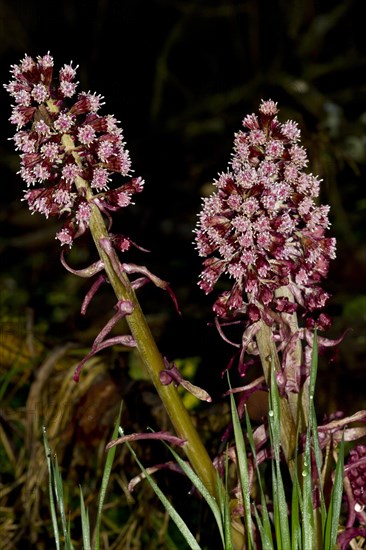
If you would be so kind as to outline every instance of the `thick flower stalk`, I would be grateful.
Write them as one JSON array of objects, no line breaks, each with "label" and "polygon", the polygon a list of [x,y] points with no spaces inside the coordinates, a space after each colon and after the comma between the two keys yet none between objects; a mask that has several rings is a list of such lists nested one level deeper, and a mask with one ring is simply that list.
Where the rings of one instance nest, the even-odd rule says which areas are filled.
[{"label": "thick flower stalk", "polygon": [[[226,276],[230,279],[229,288],[220,294],[213,307],[218,328],[225,339],[224,326],[231,323],[244,322],[242,341],[236,345],[240,351],[239,368],[244,376],[249,363],[244,360],[246,353],[260,356],[266,380],[268,384],[272,365],[275,369],[279,388],[282,396],[283,442],[288,461],[293,453],[295,441],[295,426],[299,420],[303,429],[307,421],[308,396],[299,399],[309,375],[312,337],[310,331],[316,325],[319,331],[329,326],[330,320],[322,311],[329,296],[319,285],[327,274],[330,259],[335,258],[335,239],[327,237],[329,207],[315,204],[319,193],[320,179],[304,171],[308,163],[306,150],[300,144],[300,131],[296,122],[288,121],[282,124],[277,118],[277,104],[269,100],[261,103],[258,115],[252,114],[243,119],[243,128],[235,136],[233,154],[229,169],[214,182],[217,191],[204,200],[196,231],[196,241],[199,254],[204,260],[199,286],[209,294],[221,277]],[[298,325],[298,312],[304,321],[302,329]],[[328,345],[329,341],[319,338],[319,345]],[[277,356],[282,352],[282,362]],[[303,339],[305,347],[300,346]]]},{"label": "thick flower stalk", "polygon": [[[71,247],[77,238],[89,228],[101,259],[85,270],[73,270],[67,266],[63,252],[60,258],[64,266],[77,275],[98,277],[85,298],[82,308],[83,314],[94,294],[105,280],[109,280],[117,297],[116,312],[94,341],[91,351],[78,366],[75,375],[76,381],[86,360],[105,347],[119,343],[129,346],[136,346],[192,465],[211,494],[217,496],[217,478],[212,462],[176,390],[177,378],[162,381],[167,366],[156,345],[134,291],[150,280],[160,287],[169,291],[167,283],[150,273],[146,267],[120,262],[117,252],[125,252],[133,242],[128,237],[111,234],[112,213],[129,205],[134,194],[142,191],[144,181],[140,178],[131,178],[131,163],[118,122],[114,116],[97,114],[103,104],[101,96],[83,92],[76,95],[76,69],[70,64],[65,66],[54,76],[53,58],[48,54],[35,60],[28,56],[12,68],[13,79],[5,87],[14,101],[10,121],[18,128],[13,140],[21,158],[20,175],[26,184],[24,196],[32,213],[39,212],[47,217],[56,216],[64,222],[56,236],[63,247]],[[112,338],[108,336],[115,323],[123,317],[127,320],[131,334]],[[128,180],[118,187],[110,190],[112,179],[116,174]],[[141,275],[132,282],[129,277],[136,274]]]}]

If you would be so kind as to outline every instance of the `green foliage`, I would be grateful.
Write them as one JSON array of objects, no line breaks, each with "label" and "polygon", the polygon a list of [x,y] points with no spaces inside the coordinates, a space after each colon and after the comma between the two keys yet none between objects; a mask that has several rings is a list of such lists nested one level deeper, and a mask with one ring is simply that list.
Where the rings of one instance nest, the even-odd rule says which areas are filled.
[{"label": "green foliage", "polygon": [[[320,511],[321,517],[321,534],[316,521],[317,513],[313,506],[313,479],[320,478],[321,451],[319,447],[314,402],[315,386],[318,362],[317,357],[317,340],[315,332],[314,338],[310,384],[310,418],[306,438],[304,455],[299,455],[297,447],[295,461],[298,466],[294,471],[291,490],[291,529],[289,522],[288,506],[280,458],[280,413],[279,398],[274,369],[272,372],[269,396],[269,413],[268,417],[271,442],[274,455],[272,463],[272,491],[274,514],[273,528],[275,544],[273,540],[268,510],[264,493],[262,475],[258,466],[250,419],[246,411],[246,422],[247,432],[254,463],[256,468],[261,499],[260,513],[258,513],[255,502],[251,501],[251,508],[254,512],[257,527],[260,534],[262,548],[271,549],[279,549],[305,550],[309,548],[323,548],[323,550],[334,550],[339,524],[343,484],[344,444],[343,438],[340,446],[333,488],[331,494],[329,507],[327,511],[323,491],[320,485],[321,505]],[[245,445],[243,448],[243,439],[238,417],[235,413],[235,403],[232,397],[233,418],[235,433],[235,439],[238,451],[246,456]],[[247,487],[247,467],[244,461],[239,461],[240,476],[243,494]],[[315,477],[311,465],[311,455],[312,449],[315,455],[316,469]],[[248,543],[248,549],[253,547]]]},{"label": "green foliage", "polygon": [[[52,457],[45,429],[43,431],[43,437],[49,475],[49,498],[54,536],[57,550],[59,549],[61,537],[59,532],[58,513],[61,521],[62,535],[65,550],[73,550],[73,546],[70,533],[70,523],[66,521],[63,487],[63,483],[56,455]],[[116,446],[108,450],[105,463],[98,502],[98,506],[93,546],[94,550],[100,550],[100,529],[103,507],[116,450]],[[83,550],[91,550],[91,535],[89,517],[88,511],[85,507],[84,499],[81,487],[80,488],[80,498]],[[112,437],[112,439],[117,438],[122,408],[121,406]]]},{"label": "green foliage", "polygon": [[[327,509],[321,484],[319,487],[321,499],[320,512],[320,526],[317,520],[318,512],[313,506],[314,479],[320,478],[320,471],[322,458],[318,438],[314,399],[318,363],[317,356],[317,338],[315,333],[314,338],[310,384],[310,417],[306,437],[304,453],[300,455],[297,446],[292,483],[290,491],[283,476],[283,464],[280,457],[280,401],[274,370],[272,371],[269,395],[269,411],[268,415],[270,439],[274,457],[271,463],[273,514],[272,524],[267,504],[263,474],[258,464],[252,427],[247,410],[245,410],[246,435],[256,472],[261,504],[259,508],[251,496],[247,446],[233,395],[230,396],[239,477],[244,507],[244,523],[248,550],[256,548],[253,538],[253,529],[258,529],[261,541],[261,548],[268,550],[304,550],[311,548],[334,549],[339,524],[343,484],[344,443],[342,438],[336,467],[334,483]],[[217,523],[224,549],[229,550],[233,547],[231,537],[232,530],[228,491],[228,456],[226,452],[225,484],[224,489],[220,483],[220,502],[216,503],[192,469],[171,447],[167,445],[179,465],[209,505]],[[186,525],[174,518],[176,513],[167,499],[139,461],[133,449],[129,446],[142,471],[172,518],[182,530],[191,548],[197,548]],[[314,453],[316,473],[312,467],[312,453]],[[289,511],[288,495],[290,495],[291,515]]]},{"label": "green foliage", "polygon": [[[224,533],[222,524],[223,512],[223,508],[219,506],[223,503],[223,498],[221,498],[219,505],[194,471],[188,462],[184,461],[174,450],[170,445],[166,445],[172,454],[174,458],[183,471],[193,484],[205,500],[209,506],[213,514],[220,533],[221,540],[224,544]],[[218,487],[222,490],[221,482],[218,477]]]},{"label": "green foliage", "polygon": [[50,508],[55,542],[57,550],[60,550],[60,538],[57,514],[57,510],[59,511],[65,546],[65,550],[73,549],[71,542],[66,522],[63,492],[63,485],[60,471],[58,466],[57,457],[52,457],[51,452],[46,434],[45,428],[43,431],[43,437],[49,475],[49,494]]},{"label": "green foliage", "polygon": [[247,543],[249,549],[253,548],[252,525],[250,495],[250,484],[246,448],[238,414],[233,396],[231,393],[230,398],[231,402],[232,418],[233,423],[237,457],[241,488],[244,505],[244,515],[245,531],[247,535]]},{"label": "green foliage", "polygon": [[[253,537],[254,530],[258,530],[262,549],[267,550],[306,550],[310,548],[334,550],[338,531],[343,489],[344,443],[342,437],[328,509],[322,489],[319,485],[321,501],[320,511],[313,508],[314,478],[320,478],[322,458],[318,440],[314,396],[318,364],[317,355],[317,338],[315,332],[314,338],[310,384],[310,415],[303,455],[296,448],[295,467],[290,489],[284,478],[283,465],[280,455],[280,401],[274,370],[271,375],[268,421],[273,458],[271,464],[273,515],[269,513],[268,504],[269,496],[261,468],[258,463],[253,432],[248,413],[245,408],[245,433],[241,425],[233,394],[230,398],[239,477],[244,509],[244,528],[248,550],[256,549]],[[164,443],[179,466],[207,503],[214,517],[224,550],[231,550],[233,546],[232,538],[233,528],[229,497],[228,476],[229,472],[228,453],[226,453],[224,486],[218,477],[219,502],[212,496],[190,465],[169,444]],[[65,550],[73,550],[70,534],[70,523],[66,521],[62,480],[56,457],[52,457],[45,430],[43,436],[49,474],[49,497],[56,549],[60,548],[63,539]],[[191,550],[202,550],[186,523],[140,461],[130,444],[126,442],[127,446],[147,481],[161,502]],[[108,450],[100,491],[93,549],[100,550],[100,528],[105,497],[116,450],[115,445]],[[89,512],[85,507],[83,495],[80,487],[80,498],[83,546],[84,550],[91,550]],[[260,507],[251,496],[247,446],[249,442],[252,463],[255,468],[260,499]],[[120,425],[121,408],[111,438],[115,439],[124,433]],[[312,453],[314,453],[316,472],[312,468]],[[60,535],[58,515],[61,525]],[[290,495],[290,508],[287,502]],[[319,515],[321,522],[316,521]]]},{"label": "green foliage", "polygon": [[[160,489],[156,483],[147,471],[139,460],[135,452],[131,446],[127,441],[126,444],[133,456],[142,472],[148,481],[150,485],[164,506],[172,520],[174,521],[183,537],[187,542],[189,546],[192,550],[201,550],[201,548],[197,542],[194,536],[191,532],[182,518],[179,514],[171,504],[168,499]],[[123,435],[123,431],[120,427],[120,435]]]}]

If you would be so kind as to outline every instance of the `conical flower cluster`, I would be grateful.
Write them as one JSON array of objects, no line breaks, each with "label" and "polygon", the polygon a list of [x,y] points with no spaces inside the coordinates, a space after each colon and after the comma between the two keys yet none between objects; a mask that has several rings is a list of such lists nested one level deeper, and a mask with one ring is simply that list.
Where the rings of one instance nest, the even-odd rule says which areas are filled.
[{"label": "conical flower cluster", "polygon": [[16,125],[17,131],[13,139],[21,158],[20,175],[27,185],[24,197],[32,212],[39,212],[47,216],[63,216],[67,220],[57,236],[61,243],[71,246],[74,239],[88,227],[90,215],[90,192],[88,197],[82,182],[87,182],[100,209],[113,210],[127,206],[131,201],[131,195],[142,190],[143,181],[137,177],[117,189],[108,190],[113,172],[129,177],[131,168],[129,153],[125,146],[122,131],[113,115],[100,116],[98,112],[103,104],[101,95],[83,92],[76,95],[76,70],[71,63],[62,67],[54,80],[53,58],[48,54],[35,60],[26,55],[19,65],[12,66],[13,81],[4,86],[14,100],[10,122]]},{"label": "conical flower cluster", "polygon": [[[335,239],[327,237],[329,207],[316,205],[320,181],[317,177],[304,171],[308,163],[306,150],[300,145],[300,131],[296,122],[290,121],[281,124],[277,118],[277,104],[270,100],[261,102],[258,115],[252,114],[243,119],[243,128],[235,135],[233,156],[228,170],[220,175],[214,183],[217,188],[216,192],[204,200],[196,231],[196,241],[199,255],[204,258],[199,286],[207,293],[211,292],[219,279],[225,274],[233,281],[230,290],[223,292],[215,302],[214,310],[219,318],[229,318],[244,312],[255,322],[260,316],[260,310],[266,309],[293,314],[299,304],[307,313],[324,307],[329,295],[318,286],[328,271],[329,260],[335,257]],[[276,292],[282,287],[287,287],[294,298],[294,302]]]}]

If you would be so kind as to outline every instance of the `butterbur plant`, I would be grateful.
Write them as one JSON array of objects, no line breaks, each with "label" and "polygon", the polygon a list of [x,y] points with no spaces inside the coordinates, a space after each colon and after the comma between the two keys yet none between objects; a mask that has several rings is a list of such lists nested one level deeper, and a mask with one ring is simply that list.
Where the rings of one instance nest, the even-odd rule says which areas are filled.
[{"label": "butterbur plant", "polygon": [[[271,361],[275,361],[277,382],[281,395],[285,422],[283,426],[283,444],[287,462],[293,459],[297,424],[302,428],[307,425],[307,383],[309,379],[313,329],[323,330],[331,325],[329,317],[322,312],[329,295],[319,286],[328,273],[329,260],[335,257],[335,239],[326,236],[329,206],[317,206],[315,201],[319,194],[320,181],[317,177],[304,171],[308,163],[305,149],[299,145],[300,131],[295,122],[280,123],[277,119],[277,105],[272,101],[262,101],[258,115],[249,115],[243,121],[243,129],[236,134],[232,161],[228,171],[221,174],[215,184],[219,190],[204,201],[196,234],[198,253],[204,258],[200,286],[207,293],[211,292],[219,278],[226,274],[233,281],[229,289],[220,294],[213,306],[219,331],[226,340],[223,325],[240,322],[244,325],[241,342],[232,344],[239,349],[239,371],[244,375],[248,366],[247,355],[260,355],[267,384],[269,379]],[[334,344],[323,338],[319,343],[324,346]],[[303,326],[299,329],[298,314],[300,314]]]},{"label": "butterbur plant", "polygon": [[[35,59],[27,56],[11,69],[12,79],[5,87],[14,101],[10,121],[17,129],[12,141],[20,154],[20,175],[26,186],[24,198],[31,212],[59,218],[62,225],[55,236],[61,248],[61,265],[76,275],[94,279],[80,309],[86,315],[89,304],[104,283],[108,280],[116,296],[115,310],[73,373],[77,383],[86,362],[99,351],[118,344],[137,349],[176,432],[123,435],[109,444],[108,448],[136,439],[155,438],[183,449],[188,464],[175,454],[179,466],[195,483],[225,527],[219,526],[224,547],[238,549],[257,547],[287,548],[283,521],[291,515],[293,530],[292,548],[307,548],[309,542],[328,549],[339,529],[340,548],[365,532],[365,448],[361,443],[350,452],[344,473],[339,466],[334,476],[341,441],[351,442],[365,436],[365,410],[346,419],[341,413],[317,427],[314,405],[315,366],[314,349],[336,345],[343,339],[331,340],[321,335],[332,323],[324,308],[330,295],[323,288],[330,262],[336,255],[336,240],[329,234],[329,207],[318,204],[321,179],[307,171],[307,152],[300,144],[301,132],[295,121],[279,122],[276,102],[262,99],[258,113],[244,117],[242,129],[235,134],[234,149],[229,167],[214,183],[217,190],[203,202],[195,232],[196,247],[204,262],[199,285],[206,294],[212,294],[219,279],[225,290],[214,297],[213,312],[218,333],[234,350],[232,359],[223,371],[237,367],[244,381],[254,361],[260,365],[263,374],[255,380],[228,391],[233,408],[234,440],[229,426],[224,436],[228,446],[224,454],[211,459],[177,389],[179,385],[205,402],[212,401],[207,392],[183,378],[178,368],[159,352],[135,293],[149,281],[168,292],[178,313],[179,307],[170,286],[144,266],[123,262],[123,254],[135,244],[129,235],[113,234],[113,217],[132,204],[133,196],[143,191],[144,181],[132,175],[132,165],[120,125],[115,116],[102,114],[103,98],[95,93],[77,92],[76,67],[65,65],[56,73],[50,53]],[[67,251],[89,230],[100,259],[85,269],[74,269],[67,263]],[[269,416],[253,433],[245,411],[247,398],[259,389],[269,392]],[[273,494],[264,495],[260,506],[254,498],[256,484],[264,491],[259,465],[266,461],[275,464]],[[224,480],[230,460],[237,466],[237,483],[233,490]],[[112,330],[123,317],[127,323],[129,333],[111,337]],[[343,526],[340,522],[341,483],[348,515]],[[301,537],[298,529],[308,521],[310,501],[312,531]],[[294,491],[283,489],[281,474],[285,467]],[[272,525],[264,504],[272,499],[274,510]],[[278,498],[300,501],[300,509]],[[321,525],[316,511],[322,509]],[[233,395],[239,396],[237,411]],[[338,491],[328,492],[333,483]]]}]

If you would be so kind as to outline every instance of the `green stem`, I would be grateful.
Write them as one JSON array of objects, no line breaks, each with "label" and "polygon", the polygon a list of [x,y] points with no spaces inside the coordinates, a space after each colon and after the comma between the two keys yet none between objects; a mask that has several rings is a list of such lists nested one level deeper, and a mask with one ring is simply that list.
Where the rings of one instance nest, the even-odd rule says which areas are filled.
[{"label": "green stem", "polygon": [[[292,416],[295,423],[301,433],[305,431],[308,425],[309,413],[309,378],[300,389],[299,393],[291,392],[287,393]],[[303,352],[300,338],[298,338],[292,356],[292,360],[285,373],[287,381],[290,382],[293,387],[297,387],[299,370],[303,362]],[[296,334],[299,330],[297,314],[295,313],[290,314],[282,313],[281,315],[286,322],[290,330],[292,335]],[[294,303],[294,297],[288,287],[283,286],[275,291],[276,297],[286,297],[290,302]]]},{"label": "green stem", "polygon": [[[187,441],[184,447],[187,457],[198,475],[211,494],[217,498],[218,496],[216,471],[208,454],[174,385],[162,385],[160,381],[160,372],[165,369],[163,358],[157,347],[135,293],[127,276],[121,269],[117,274],[113,265],[121,265],[114,249],[107,254],[100,245],[100,240],[110,238],[100,210],[92,201],[93,193],[88,183],[78,176],[75,183],[77,188],[85,194],[85,198],[90,201],[91,212],[89,228],[100,257],[104,264],[105,272],[118,300],[129,300],[134,304],[133,312],[125,317],[136,344],[142,360],[159,395],[178,436]],[[72,153],[77,163],[81,166],[80,158],[75,150],[72,138],[68,135],[64,135],[62,141],[66,150]]]},{"label": "green stem", "polygon": [[[120,264],[117,254],[113,248],[107,255],[99,243],[101,239],[108,239],[109,235],[102,215],[99,209],[92,201],[93,193],[88,183],[80,177],[76,177],[76,188],[83,192],[91,207],[91,214],[89,224],[90,231],[100,257],[104,264],[105,272],[118,300],[129,300],[134,304],[133,312],[125,317],[126,319],[143,363],[160,397],[177,435],[186,441],[183,448],[192,466],[211,495],[219,502],[219,494],[217,473],[187,410],[184,405],[174,384],[164,385],[160,382],[160,374],[166,367],[162,356],[158,349],[134,291],[127,275],[121,270],[117,273],[114,267]],[[233,519],[232,528],[233,550],[242,550],[244,538],[241,526]],[[72,153],[77,163],[81,166],[80,158],[75,150],[72,138],[64,134],[62,141],[66,150]]]},{"label": "green stem", "polygon": [[[178,436],[187,440],[184,449],[190,462],[205,485],[212,495],[216,496],[217,486],[216,473],[211,460],[192,422],[191,418],[183,404],[177,390],[173,384],[162,385],[160,381],[160,372],[166,368],[161,354],[158,349],[134,291],[126,274],[122,273],[116,273],[112,265],[111,259],[100,246],[100,239],[109,237],[101,213],[95,205],[91,205],[92,211],[90,222],[90,230],[100,256],[104,263],[104,268],[118,300],[130,300],[134,306],[133,312],[126,317],[131,333],[135,340],[142,360],[168,414]],[[117,256],[115,265],[119,263]],[[113,250],[111,254],[117,255]]]},{"label": "green stem", "polygon": [[[100,210],[93,204],[92,210],[90,221],[90,230],[100,256],[104,263],[105,271],[118,299],[123,300],[131,300],[134,305],[133,311],[126,319],[137,346],[141,358],[160,397],[167,413],[178,436],[186,440],[184,450],[192,466],[212,496],[218,500],[219,495],[216,471],[206,450],[179,395],[177,390],[173,384],[162,385],[160,381],[160,372],[166,368],[162,356],[159,351],[133,289],[125,273],[116,274],[109,255],[104,252],[100,245],[100,239],[109,237]],[[241,550],[243,546],[243,534],[238,526],[233,521],[232,528],[233,550]],[[111,254],[116,254],[113,250]]]},{"label": "green stem", "polygon": [[[296,445],[296,428],[294,418],[293,418],[289,402],[286,398],[280,396],[280,410],[281,420],[280,424],[281,444],[284,454],[291,476],[293,475],[294,469],[294,460]],[[270,381],[272,361],[274,362],[274,367],[276,372],[280,372],[280,364],[275,344],[272,338],[271,329],[263,321],[261,327],[256,336],[260,357],[264,374],[268,387],[270,387]]]}]

